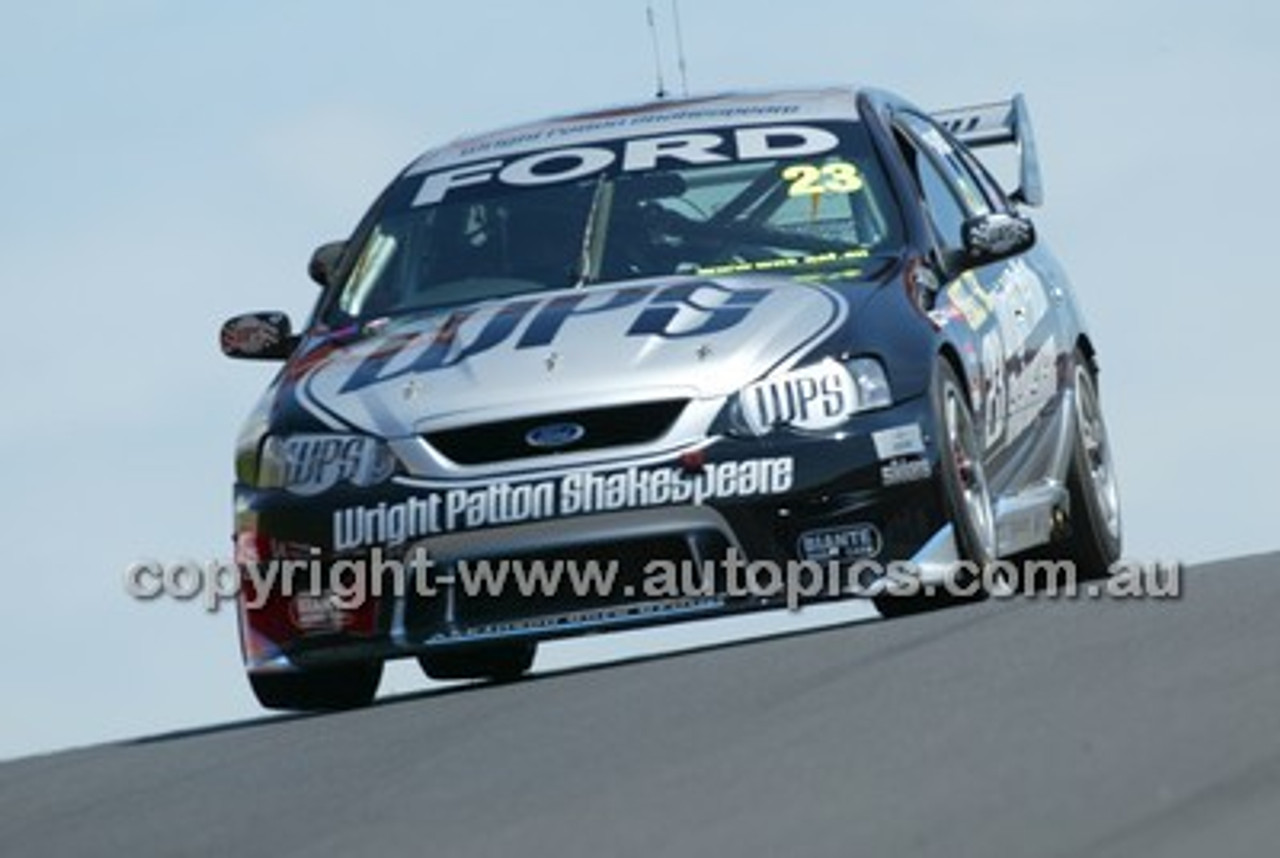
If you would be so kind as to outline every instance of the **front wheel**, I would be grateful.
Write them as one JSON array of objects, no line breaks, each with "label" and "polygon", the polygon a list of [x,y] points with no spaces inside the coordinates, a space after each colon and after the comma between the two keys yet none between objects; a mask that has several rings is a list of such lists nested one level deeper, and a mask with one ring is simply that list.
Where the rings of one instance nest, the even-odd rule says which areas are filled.
[{"label": "front wheel", "polygon": [[[983,460],[983,451],[965,388],[949,362],[939,357],[935,370],[931,394],[935,418],[943,507],[952,526],[959,558],[968,561],[979,570],[985,570],[997,557],[995,518]],[[969,600],[943,593],[918,592],[899,596],[889,592],[875,597],[874,604],[885,617],[907,615]],[[986,594],[980,591],[974,598],[981,598]]]},{"label": "front wheel", "polygon": [[314,711],[350,709],[368,705],[374,699],[383,671],[383,662],[375,661],[275,673],[250,673],[248,678],[254,694],[263,707],[271,709]]}]

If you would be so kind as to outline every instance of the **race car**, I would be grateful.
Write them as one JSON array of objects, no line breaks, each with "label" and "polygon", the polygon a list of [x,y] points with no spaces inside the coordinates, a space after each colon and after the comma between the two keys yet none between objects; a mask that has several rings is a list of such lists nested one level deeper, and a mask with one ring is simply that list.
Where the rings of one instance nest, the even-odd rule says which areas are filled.
[{"label": "race car", "polygon": [[[242,652],[253,692],[266,708],[319,709],[364,705],[374,697],[386,659],[416,656],[430,677],[512,679],[529,670],[539,641],[793,604],[803,581],[805,598],[871,596],[886,615],[932,603],[957,570],[1036,553],[1073,562],[1084,574],[1105,572],[1121,552],[1120,501],[1099,398],[1097,355],[1066,277],[1025,212],[1043,201],[1040,173],[1025,99],[930,113],[880,89],[824,88],[658,101],[514,126],[426,151],[392,180],[347,240],[320,246],[308,267],[321,292],[301,334],[283,312],[244,313],[222,326],[221,347],[231,357],[284,361],[236,444],[235,533]],[[1017,157],[1003,187],[972,150],[1007,146]]]}]

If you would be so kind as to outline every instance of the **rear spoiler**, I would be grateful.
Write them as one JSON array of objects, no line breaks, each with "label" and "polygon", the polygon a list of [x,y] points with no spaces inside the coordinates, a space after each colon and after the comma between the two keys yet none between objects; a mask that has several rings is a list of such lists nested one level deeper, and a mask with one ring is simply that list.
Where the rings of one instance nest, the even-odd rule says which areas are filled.
[{"label": "rear spoiler", "polygon": [[1024,97],[1018,94],[1008,101],[935,111],[932,117],[962,143],[972,149],[1009,144],[1016,146],[1020,155],[1019,186],[1010,196],[1017,202],[1030,206],[1043,205],[1043,188],[1034,137]]}]

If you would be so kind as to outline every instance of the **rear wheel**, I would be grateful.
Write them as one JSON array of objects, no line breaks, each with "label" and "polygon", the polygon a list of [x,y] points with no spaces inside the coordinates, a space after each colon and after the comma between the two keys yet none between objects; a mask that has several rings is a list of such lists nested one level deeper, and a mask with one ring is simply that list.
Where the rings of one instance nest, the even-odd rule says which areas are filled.
[{"label": "rear wheel", "polygon": [[383,670],[382,661],[333,666],[278,673],[249,673],[250,686],[260,704],[266,708],[309,711],[350,709],[368,705],[374,698]]},{"label": "rear wheel", "polygon": [[510,681],[518,678],[529,670],[535,658],[537,645],[531,642],[516,643],[490,643],[458,646],[424,653],[418,656],[419,664],[429,678],[440,680],[484,678],[499,681]]},{"label": "rear wheel", "polygon": [[[932,395],[938,438],[938,456],[944,509],[952,525],[957,550],[961,559],[969,561],[980,571],[996,560],[996,541],[995,518],[983,462],[983,452],[965,389],[958,376],[947,360],[939,358],[935,369]],[[885,594],[875,597],[876,608],[886,616],[900,616],[972,600],[943,592],[930,594],[921,591],[907,595]],[[986,592],[979,589],[972,598],[982,598]]]},{"label": "rear wheel", "polygon": [[1056,547],[1062,558],[1074,562],[1079,578],[1105,576],[1120,556],[1122,542],[1119,494],[1110,445],[1098,395],[1096,376],[1091,364],[1083,354],[1076,353],[1075,394],[1076,428],[1067,483],[1070,499],[1069,533]]}]

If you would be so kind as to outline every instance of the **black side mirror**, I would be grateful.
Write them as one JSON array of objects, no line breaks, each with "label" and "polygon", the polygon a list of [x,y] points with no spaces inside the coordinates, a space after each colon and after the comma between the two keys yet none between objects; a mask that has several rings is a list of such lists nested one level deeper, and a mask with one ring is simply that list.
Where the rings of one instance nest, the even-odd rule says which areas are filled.
[{"label": "black side mirror", "polygon": [[993,212],[972,218],[964,223],[962,231],[964,262],[967,267],[973,267],[1001,260],[1029,250],[1035,244],[1036,236],[1034,225],[1030,219],[1017,214]]},{"label": "black side mirror", "polygon": [[240,359],[273,360],[286,360],[297,347],[300,339],[292,334],[289,317],[283,312],[259,312],[238,315],[225,322],[221,328],[220,341],[222,352],[228,357]]},{"label": "black side mirror", "polygon": [[331,286],[331,279],[336,272],[347,247],[347,241],[334,241],[322,245],[315,249],[308,264],[308,275],[317,284],[323,287]]}]

